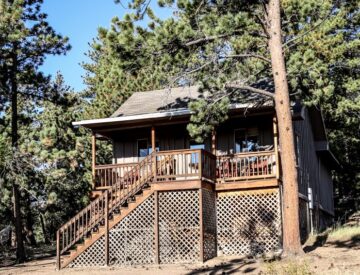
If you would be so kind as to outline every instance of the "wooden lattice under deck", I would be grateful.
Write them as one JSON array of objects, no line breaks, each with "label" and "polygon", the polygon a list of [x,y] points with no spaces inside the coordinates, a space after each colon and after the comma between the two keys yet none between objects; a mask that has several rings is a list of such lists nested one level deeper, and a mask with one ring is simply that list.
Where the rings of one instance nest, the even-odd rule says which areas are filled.
[{"label": "wooden lattice under deck", "polygon": [[278,189],[266,189],[253,191],[240,191],[219,193],[217,200],[217,239],[218,251],[226,255],[253,255],[266,253],[280,249],[281,223],[280,198]]},{"label": "wooden lattice under deck", "polygon": [[197,189],[192,191],[159,192],[159,227],[160,263],[179,263],[199,261],[200,249],[199,197],[199,192]]},{"label": "wooden lattice under deck", "polygon": [[[110,249],[109,253],[110,265],[116,265],[121,266],[130,265],[149,264],[154,263],[155,254],[154,251],[154,195],[152,195],[141,204],[131,213],[110,230],[109,235],[109,239]],[[102,237],[93,244],[85,251],[76,258],[70,265],[70,267],[97,266],[101,266],[105,265],[105,246],[104,237]]]},{"label": "wooden lattice under deck", "polygon": [[202,202],[203,211],[204,231],[204,259],[205,261],[214,257],[216,257],[217,253],[216,240],[216,198],[214,192],[203,188],[202,193],[203,197]]}]

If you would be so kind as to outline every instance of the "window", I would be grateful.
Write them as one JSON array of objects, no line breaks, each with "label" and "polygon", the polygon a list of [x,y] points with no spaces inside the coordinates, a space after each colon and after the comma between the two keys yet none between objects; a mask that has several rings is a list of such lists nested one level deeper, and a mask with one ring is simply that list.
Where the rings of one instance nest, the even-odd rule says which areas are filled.
[{"label": "window", "polygon": [[[147,139],[140,139],[142,140],[137,140],[137,146],[138,150],[137,155],[142,158],[147,156],[148,155],[152,153],[152,149],[151,144],[149,144]],[[155,143],[156,149],[156,151],[159,151],[159,142],[157,142]]]},{"label": "window", "polygon": [[148,143],[146,139],[141,139],[143,140],[138,140],[137,143],[138,153],[138,157],[145,157],[147,156],[149,152],[148,151]]},{"label": "window", "polygon": [[[193,140],[191,140],[190,143],[190,149],[205,149],[205,144],[201,144],[197,143]],[[194,164],[199,162],[199,158],[198,154],[194,153],[192,154],[191,155],[191,162]]]},{"label": "window", "polygon": [[198,144],[194,142],[190,142],[190,149],[205,149],[205,144]]},{"label": "window", "polygon": [[257,151],[259,146],[258,142],[259,142],[258,128],[250,128],[248,129],[242,129],[236,130],[234,131],[235,149],[235,153],[246,152],[253,151]]}]

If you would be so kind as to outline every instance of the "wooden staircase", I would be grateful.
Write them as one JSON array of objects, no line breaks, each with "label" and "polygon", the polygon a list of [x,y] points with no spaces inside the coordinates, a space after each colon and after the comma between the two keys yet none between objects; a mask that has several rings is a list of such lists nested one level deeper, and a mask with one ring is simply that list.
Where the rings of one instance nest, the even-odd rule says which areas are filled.
[{"label": "wooden staircase", "polygon": [[130,171],[124,175],[121,179],[95,198],[90,204],[78,213],[61,227],[57,232],[57,269],[63,268],[69,265],[72,261],[103,236],[108,236],[108,231],[117,224],[154,193],[151,187],[156,171],[159,167],[156,168],[156,152],[153,152],[144,159]]}]

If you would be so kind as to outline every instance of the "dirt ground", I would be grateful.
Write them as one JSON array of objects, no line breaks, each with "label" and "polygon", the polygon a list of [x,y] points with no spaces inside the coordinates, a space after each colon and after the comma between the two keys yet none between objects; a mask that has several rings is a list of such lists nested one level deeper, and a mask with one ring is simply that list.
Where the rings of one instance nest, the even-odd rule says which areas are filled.
[{"label": "dirt ground", "polygon": [[330,240],[325,236],[318,236],[304,246],[305,255],[294,258],[270,261],[265,261],[262,259],[253,259],[238,257],[218,257],[203,264],[179,265],[167,265],[130,268],[117,268],[113,267],[103,268],[98,268],[64,269],[60,271],[55,271],[55,257],[48,257],[28,262],[24,264],[5,267],[0,268],[0,274],[30,274],[53,275],[73,274],[76,275],[93,275],[97,274],[104,275],[134,274],[138,275],[157,274],[169,274],[173,275],[184,274],[190,275],[207,274],[260,274],[264,275],[291,274],[297,275],[316,274],[334,274],[349,275],[360,274],[360,235],[346,240]]}]

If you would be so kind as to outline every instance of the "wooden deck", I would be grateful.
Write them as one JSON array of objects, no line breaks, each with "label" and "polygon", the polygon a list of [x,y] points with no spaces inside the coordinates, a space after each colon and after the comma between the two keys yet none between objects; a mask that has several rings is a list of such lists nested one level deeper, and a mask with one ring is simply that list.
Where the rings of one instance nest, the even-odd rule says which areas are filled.
[{"label": "wooden deck", "polygon": [[[172,190],[177,190],[196,188],[203,182],[216,186],[216,190],[225,190],[233,188],[240,189],[266,187],[278,185],[278,159],[274,150],[268,151],[250,152],[228,155],[216,156],[202,149],[189,149],[183,150],[162,151],[154,153],[156,161],[154,161],[152,168],[155,172],[152,180],[153,184],[159,185],[159,190],[164,190],[169,187]],[[96,165],[95,170],[94,191],[103,189],[107,189],[116,183],[123,180],[124,177],[134,179],[144,176],[139,174],[138,163],[126,163],[122,164]]]}]

